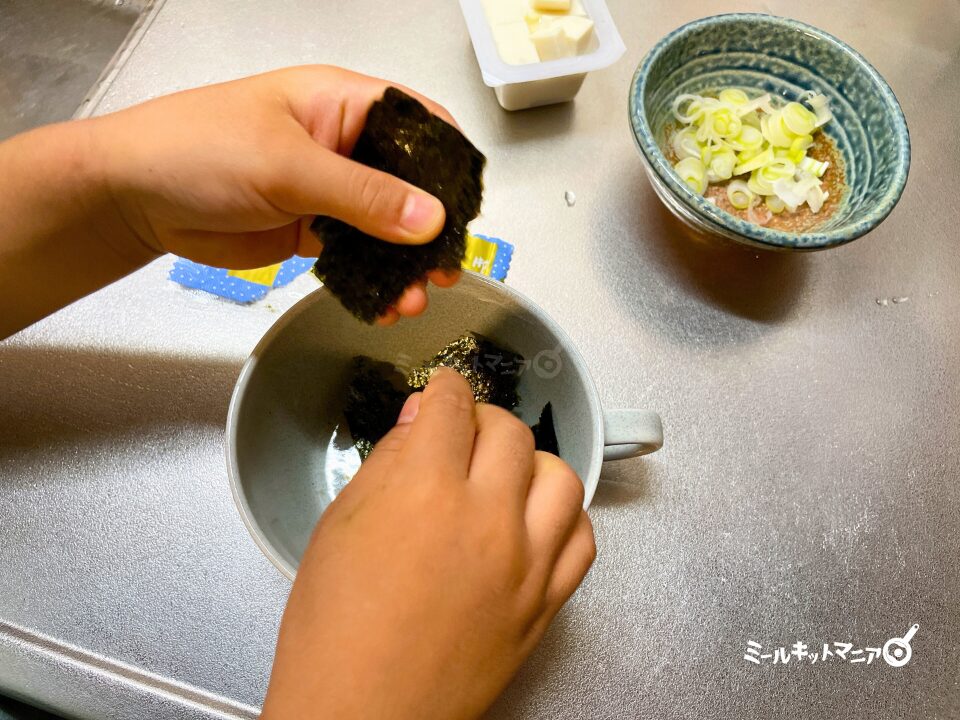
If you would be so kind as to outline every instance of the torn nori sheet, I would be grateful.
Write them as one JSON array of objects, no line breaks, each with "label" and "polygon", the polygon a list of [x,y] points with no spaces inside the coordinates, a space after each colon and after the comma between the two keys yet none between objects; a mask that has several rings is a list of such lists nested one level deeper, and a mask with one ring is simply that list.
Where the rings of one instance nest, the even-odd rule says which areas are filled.
[{"label": "torn nori sheet", "polygon": [[[468,333],[448,344],[428,362],[410,371],[405,378],[393,365],[363,356],[353,358],[354,374],[348,387],[344,413],[353,439],[362,459],[366,459],[376,443],[393,427],[406,399],[412,392],[422,390],[437,367],[450,367],[463,375],[470,385],[476,401],[494,404],[512,411],[520,402],[517,386],[524,359],[522,355],[500,347],[481,335]],[[532,426],[536,449],[559,455],[551,402],[542,409],[538,423]]]},{"label": "torn nori sheet", "polygon": [[517,390],[519,375],[523,368],[524,360],[523,356],[498,346],[488,339],[475,333],[467,333],[446,346],[429,361],[408,373],[407,383],[417,391],[425,388],[436,367],[449,367],[460,373],[469,382],[476,402],[486,402],[511,410],[517,406],[520,400]]},{"label": "torn nori sheet", "polygon": [[362,459],[366,459],[376,443],[393,427],[406,399],[412,393],[405,383],[402,375],[389,363],[375,361],[367,357],[358,356],[353,359],[354,374],[348,387],[344,413],[353,439]]},{"label": "torn nori sheet", "polygon": [[407,286],[424,278],[432,269],[457,270],[465,253],[466,225],[479,213],[482,196],[482,172],[486,159],[456,128],[431,113],[423,104],[394,87],[388,87],[381,100],[374,103],[351,155],[352,159],[400,178],[427,191],[441,200],[446,210],[446,220],[440,235],[429,243],[420,246],[392,244],[370,236],[351,226],[330,217],[317,217],[312,226],[323,242],[323,249],[312,270],[349,311],[365,322],[372,322],[398,300]]},{"label": "torn nori sheet", "polygon": [[553,416],[552,405],[549,401],[543,409],[538,422],[531,427],[534,437],[536,450],[547,452],[559,456],[559,451]]}]

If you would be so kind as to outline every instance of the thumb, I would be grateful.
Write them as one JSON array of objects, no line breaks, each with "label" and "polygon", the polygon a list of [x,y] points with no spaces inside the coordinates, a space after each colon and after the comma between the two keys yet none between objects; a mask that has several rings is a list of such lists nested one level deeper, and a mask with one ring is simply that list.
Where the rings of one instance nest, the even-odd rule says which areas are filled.
[{"label": "thumb", "polygon": [[311,139],[305,139],[295,165],[283,173],[285,209],[300,215],[324,215],[334,217],[370,235],[392,242],[403,244],[423,244],[433,239],[442,229],[445,219],[445,211],[442,203],[432,195],[394,176],[359,163],[320,146]]}]

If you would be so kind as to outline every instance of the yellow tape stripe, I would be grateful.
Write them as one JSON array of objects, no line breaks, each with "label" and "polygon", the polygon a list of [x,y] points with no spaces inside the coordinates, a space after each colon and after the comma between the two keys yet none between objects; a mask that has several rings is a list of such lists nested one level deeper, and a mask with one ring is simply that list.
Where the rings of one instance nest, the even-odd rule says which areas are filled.
[{"label": "yellow tape stripe", "polygon": [[247,270],[232,270],[228,271],[228,276],[235,277],[265,286],[272,287],[282,263],[278,263],[266,267]]},{"label": "yellow tape stripe", "polygon": [[461,265],[464,270],[471,270],[489,276],[491,275],[494,260],[497,253],[498,247],[495,243],[485,240],[469,233],[466,239],[466,252]]}]

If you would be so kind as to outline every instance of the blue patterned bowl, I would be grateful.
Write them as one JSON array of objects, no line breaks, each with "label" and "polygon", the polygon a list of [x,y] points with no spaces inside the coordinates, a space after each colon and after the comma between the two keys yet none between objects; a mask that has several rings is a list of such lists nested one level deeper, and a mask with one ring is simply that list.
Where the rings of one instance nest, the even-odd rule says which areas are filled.
[{"label": "blue patterned bowl", "polygon": [[[910,141],[905,119],[896,97],[879,73],[858,53],[838,39],[818,29],[793,20],[762,14],[725,14],[698,20],[683,26],[663,38],[642,61],[633,78],[629,101],[631,128],[655,190],[671,211],[694,228],[757,246],[790,250],[816,250],[835,246],[857,239],[881,223],[897,204],[906,182],[910,163]],[[668,147],[672,100],[680,93],[707,93],[725,86],[735,86],[792,100],[808,89],[828,96],[834,119],[822,129],[835,143],[845,166],[845,190],[835,210],[818,225],[802,233],[767,228],[732,216],[689,188],[673,170],[661,147]]]}]

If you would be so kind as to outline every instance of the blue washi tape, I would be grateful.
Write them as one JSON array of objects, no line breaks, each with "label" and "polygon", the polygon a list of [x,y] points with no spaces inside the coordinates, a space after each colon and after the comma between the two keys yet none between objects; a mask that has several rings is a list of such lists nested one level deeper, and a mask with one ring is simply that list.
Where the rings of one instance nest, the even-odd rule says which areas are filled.
[{"label": "blue washi tape", "polygon": [[463,269],[475,271],[500,281],[505,281],[509,269],[514,249],[513,245],[499,238],[470,232],[467,239],[467,246],[466,255],[462,263]]},{"label": "blue washi tape", "polygon": [[240,303],[249,303],[262,299],[271,289],[281,287],[289,283],[312,266],[316,259],[295,256],[279,264],[254,270],[236,271],[212,267],[181,258],[177,258],[169,274],[169,279],[188,288],[198,289]]}]

